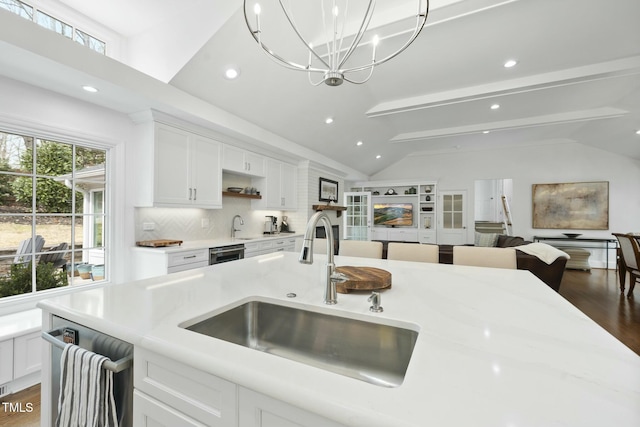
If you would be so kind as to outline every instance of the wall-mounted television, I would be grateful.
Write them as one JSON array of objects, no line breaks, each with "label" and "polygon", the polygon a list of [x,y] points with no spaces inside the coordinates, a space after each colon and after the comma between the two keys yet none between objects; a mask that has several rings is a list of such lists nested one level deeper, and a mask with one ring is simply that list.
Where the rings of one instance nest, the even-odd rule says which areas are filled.
[{"label": "wall-mounted television", "polygon": [[374,225],[397,226],[413,226],[413,204],[409,203],[375,203],[373,211],[374,217]]}]

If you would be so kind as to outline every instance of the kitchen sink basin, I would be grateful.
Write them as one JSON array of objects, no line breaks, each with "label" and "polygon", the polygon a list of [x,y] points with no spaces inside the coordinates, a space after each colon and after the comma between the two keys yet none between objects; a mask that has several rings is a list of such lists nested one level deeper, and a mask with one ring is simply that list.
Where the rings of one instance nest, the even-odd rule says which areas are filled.
[{"label": "kitchen sink basin", "polygon": [[180,326],[189,330],[215,338],[350,377],[380,386],[397,387],[402,383],[419,333],[410,329],[354,319],[260,301],[250,301],[203,320],[197,319]]}]

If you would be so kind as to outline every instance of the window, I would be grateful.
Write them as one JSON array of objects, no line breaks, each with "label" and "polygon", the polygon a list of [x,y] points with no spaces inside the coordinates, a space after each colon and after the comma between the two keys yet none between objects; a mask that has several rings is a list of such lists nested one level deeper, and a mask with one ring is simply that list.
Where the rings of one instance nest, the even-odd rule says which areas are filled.
[{"label": "window", "polygon": [[105,236],[108,214],[105,201],[106,183],[107,150],[83,145],[58,142],[29,136],[0,132],[0,298],[26,294],[64,286],[83,284],[105,279]]},{"label": "window", "polygon": [[53,17],[38,10],[36,14],[36,18],[35,22],[39,25],[50,30],[51,30],[68,38],[71,38],[73,31],[71,26]]},{"label": "window", "polygon": [[77,42],[82,45],[87,47],[106,56],[106,43],[85,32],[78,29],[40,10],[36,10],[35,15],[33,7],[19,0],[0,0],[0,8],[7,10],[29,20],[33,21],[43,27],[53,31]]},{"label": "window", "polygon": [[106,43],[101,41],[90,35],[77,29],[76,28],[74,40],[79,43],[90,48],[90,49],[102,54],[106,54]]}]

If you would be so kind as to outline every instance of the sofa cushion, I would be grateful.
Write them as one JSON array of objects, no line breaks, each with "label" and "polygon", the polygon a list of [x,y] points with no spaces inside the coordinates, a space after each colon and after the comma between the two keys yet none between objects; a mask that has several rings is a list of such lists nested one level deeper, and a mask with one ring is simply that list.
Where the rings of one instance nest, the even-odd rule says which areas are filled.
[{"label": "sofa cushion", "polygon": [[474,245],[481,247],[495,247],[498,240],[499,235],[495,233],[483,233],[475,232],[475,238]]},{"label": "sofa cushion", "polygon": [[513,247],[531,243],[531,242],[524,239],[522,237],[516,236],[499,235],[496,244],[497,247]]}]

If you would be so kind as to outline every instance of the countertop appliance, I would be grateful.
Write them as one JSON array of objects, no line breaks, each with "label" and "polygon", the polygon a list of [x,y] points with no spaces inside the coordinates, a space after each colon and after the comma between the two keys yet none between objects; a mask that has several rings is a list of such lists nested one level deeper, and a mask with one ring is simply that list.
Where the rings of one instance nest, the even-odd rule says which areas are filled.
[{"label": "countertop appliance", "polygon": [[77,345],[84,349],[109,357],[111,361],[105,362],[104,369],[108,369],[114,372],[113,394],[115,399],[117,416],[120,427],[133,427],[133,345],[110,336],[57,316],[53,316],[52,324],[53,330],[46,332],[42,332],[42,337],[52,344],[51,357],[51,403],[51,426],[55,425],[58,410],[60,387],[60,361],[64,347],[68,343]]},{"label": "countertop appliance", "polygon": [[245,250],[244,244],[238,244],[234,245],[210,248],[209,253],[209,265],[217,264],[236,260],[243,259]]},{"label": "countertop appliance", "polygon": [[277,224],[277,217],[275,216],[264,216],[268,219],[265,222],[264,234],[272,234],[277,233],[278,229]]}]

